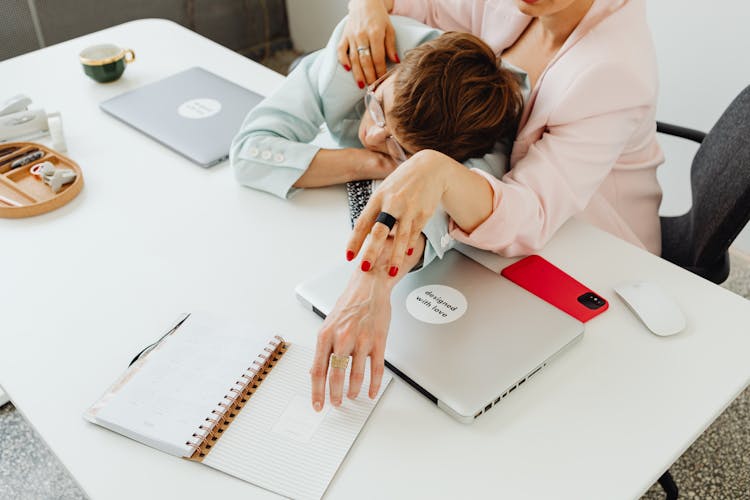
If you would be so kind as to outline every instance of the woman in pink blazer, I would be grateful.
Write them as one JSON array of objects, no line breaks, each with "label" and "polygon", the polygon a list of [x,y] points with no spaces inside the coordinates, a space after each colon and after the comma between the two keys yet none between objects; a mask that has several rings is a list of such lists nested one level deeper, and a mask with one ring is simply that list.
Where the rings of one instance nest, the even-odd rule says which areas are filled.
[{"label": "woman in pink blazer", "polygon": [[[371,390],[379,384],[390,312],[386,299],[394,283],[388,283],[387,269],[409,263],[422,247],[421,232],[425,222],[440,204],[450,217],[452,238],[508,257],[537,252],[569,218],[575,216],[658,255],[661,241],[658,208],[662,197],[655,170],[664,158],[656,140],[655,111],[658,85],[655,52],[646,21],[646,0],[351,0],[347,40],[339,48],[339,60],[359,81],[374,79],[384,71],[386,54],[393,60],[396,51],[386,13],[405,15],[443,29],[468,31],[483,38],[503,60],[527,72],[532,90],[526,104],[511,155],[509,172],[501,179],[470,170],[434,151],[422,151],[409,158],[381,184],[358,221],[347,248],[347,257],[359,254],[369,270],[351,283],[319,333],[318,354],[312,373],[314,402],[322,403],[329,354],[358,358],[369,355],[373,372]],[[344,374],[333,368],[330,379],[332,394],[339,394]],[[375,221],[382,211],[398,220],[393,230]]]}]

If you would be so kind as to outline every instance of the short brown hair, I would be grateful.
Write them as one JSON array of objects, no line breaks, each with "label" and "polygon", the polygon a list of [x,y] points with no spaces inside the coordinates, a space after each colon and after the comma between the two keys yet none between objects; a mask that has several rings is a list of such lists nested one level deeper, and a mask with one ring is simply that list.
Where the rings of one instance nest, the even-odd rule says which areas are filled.
[{"label": "short brown hair", "polygon": [[395,76],[393,106],[389,116],[394,122],[394,132],[402,142],[424,149],[435,149],[459,161],[489,153],[497,141],[515,133],[523,106],[523,99],[517,79],[509,70],[502,68],[491,48],[479,38],[466,33],[448,32],[407,52]]}]

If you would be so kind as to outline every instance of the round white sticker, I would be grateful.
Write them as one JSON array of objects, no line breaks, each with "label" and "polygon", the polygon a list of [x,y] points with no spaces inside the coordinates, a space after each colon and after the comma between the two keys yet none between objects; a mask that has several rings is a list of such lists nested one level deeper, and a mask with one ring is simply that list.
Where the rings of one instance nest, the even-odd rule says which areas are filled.
[{"label": "round white sticker", "polygon": [[197,99],[193,99],[185,102],[178,107],[178,114],[183,117],[191,119],[203,119],[214,115],[220,112],[222,107],[220,102],[214,99],[208,98],[201,98]]},{"label": "round white sticker", "polygon": [[406,303],[407,311],[416,319],[425,323],[442,324],[453,322],[464,315],[468,306],[466,298],[461,292],[454,288],[443,285],[436,284],[424,286],[414,290],[407,296]]}]

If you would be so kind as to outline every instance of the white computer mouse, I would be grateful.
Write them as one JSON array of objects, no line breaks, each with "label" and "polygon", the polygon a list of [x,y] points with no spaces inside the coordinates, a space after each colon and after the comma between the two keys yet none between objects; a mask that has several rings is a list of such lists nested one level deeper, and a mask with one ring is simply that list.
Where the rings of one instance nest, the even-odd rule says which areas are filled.
[{"label": "white computer mouse", "polygon": [[620,284],[613,288],[628,306],[650,331],[659,336],[668,336],[677,334],[686,328],[686,320],[684,314],[674,299],[667,294],[661,287],[653,283],[644,281],[633,281]]}]

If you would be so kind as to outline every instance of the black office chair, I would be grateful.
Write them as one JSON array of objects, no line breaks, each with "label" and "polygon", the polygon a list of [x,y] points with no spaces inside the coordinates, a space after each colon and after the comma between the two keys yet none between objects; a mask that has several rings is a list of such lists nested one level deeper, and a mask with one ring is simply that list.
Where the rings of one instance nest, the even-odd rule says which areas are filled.
[{"label": "black office chair", "polygon": [[[726,280],[729,273],[728,248],[750,219],[750,86],[747,86],[731,103],[708,134],[694,130],[657,121],[657,132],[694,141],[701,144],[691,164],[692,207],[685,215],[673,217],[661,217],[662,241],[662,257],[706,279],[718,284]],[[667,500],[677,500],[678,488],[668,469],[659,479],[659,483],[666,493]]]},{"label": "black office chair", "polygon": [[692,140],[701,144],[693,160],[691,168],[692,206],[689,212],[681,216],[661,218],[662,240],[662,257],[717,284],[725,281],[729,273],[728,248],[750,219],[750,86],[747,86],[731,103],[708,134],[678,126],[657,122],[657,132]]}]

